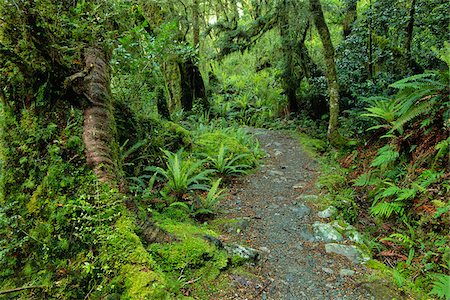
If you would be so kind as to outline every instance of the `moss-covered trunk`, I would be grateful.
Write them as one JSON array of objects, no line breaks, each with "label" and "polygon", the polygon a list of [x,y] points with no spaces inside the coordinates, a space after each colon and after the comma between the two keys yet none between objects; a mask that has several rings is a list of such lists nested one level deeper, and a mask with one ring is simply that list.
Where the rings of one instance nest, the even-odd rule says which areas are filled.
[{"label": "moss-covered trunk", "polygon": [[180,72],[181,75],[180,80],[181,88],[182,92],[181,99],[182,108],[186,111],[191,111],[195,100],[200,99],[202,104],[205,106],[207,104],[206,99],[205,86],[199,69],[192,59],[188,59],[187,61],[179,64]]},{"label": "moss-covered trunk", "polygon": [[88,75],[84,79],[84,95],[88,98],[90,105],[84,112],[83,138],[86,149],[86,158],[88,165],[92,166],[95,173],[101,182],[108,183],[114,183],[117,179],[117,154],[113,151],[115,140],[115,124],[112,109],[112,100],[110,88],[110,73],[108,60],[103,50],[95,47],[86,48],[85,55],[85,59],[86,69],[90,70]]},{"label": "moss-covered trunk", "polygon": [[327,135],[331,144],[336,145],[340,144],[340,136],[338,130],[339,104],[340,99],[335,60],[335,51],[331,39],[329,30],[324,17],[320,0],[309,0],[311,13],[312,13],[314,21],[322,42],[324,50],[324,56],[326,67],[326,75],[328,83],[329,101],[329,109],[330,115]]}]

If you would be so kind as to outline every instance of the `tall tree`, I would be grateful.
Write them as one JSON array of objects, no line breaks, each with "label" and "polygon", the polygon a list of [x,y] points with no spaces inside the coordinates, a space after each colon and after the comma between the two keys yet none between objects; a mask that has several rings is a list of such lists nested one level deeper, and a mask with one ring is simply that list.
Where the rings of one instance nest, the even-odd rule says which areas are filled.
[{"label": "tall tree", "polygon": [[346,5],[345,14],[343,22],[343,34],[344,38],[345,38],[350,35],[353,22],[356,20],[357,16],[357,4],[358,0],[346,0]]},{"label": "tall tree", "polygon": [[335,51],[331,39],[329,30],[325,20],[320,0],[309,0],[310,8],[315,24],[320,36],[324,50],[324,56],[326,67],[326,75],[328,83],[329,101],[329,109],[330,115],[327,135],[331,144],[336,145],[340,144],[340,136],[338,130],[339,106],[340,97],[339,92],[339,86],[337,78],[335,59]]}]

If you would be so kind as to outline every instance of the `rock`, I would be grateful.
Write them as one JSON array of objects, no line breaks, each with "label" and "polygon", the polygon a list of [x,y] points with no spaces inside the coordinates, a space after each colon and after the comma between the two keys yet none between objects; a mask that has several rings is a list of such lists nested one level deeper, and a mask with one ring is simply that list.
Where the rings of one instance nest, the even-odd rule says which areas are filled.
[{"label": "rock", "polygon": [[233,233],[244,230],[250,225],[250,221],[251,219],[247,217],[242,217],[244,218],[238,218],[224,224],[223,223],[223,228],[229,233]]},{"label": "rock", "polygon": [[348,269],[341,269],[339,272],[340,275],[343,276],[351,276],[355,275],[356,272],[352,270]]},{"label": "rock", "polygon": [[209,235],[204,235],[203,238],[207,241],[214,245],[215,247],[219,249],[223,249],[224,247],[224,246],[221,240],[219,240],[219,239]]},{"label": "rock", "polygon": [[359,232],[354,229],[350,230],[347,230],[345,234],[348,239],[356,243],[361,244],[363,243],[363,240],[362,236]]},{"label": "rock", "polygon": [[298,200],[309,201],[316,201],[320,198],[316,195],[310,195],[304,194],[302,195],[301,195],[297,198]]},{"label": "rock", "polygon": [[370,258],[363,254],[363,253],[360,249],[353,245],[345,245],[334,243],[327,243],[329,244],[325,244],[325,249],[327,253],[335,253],[339,255],[342,255],[346,257],[351,261],[356,264],[357,263],[363,263],[369,260]]},{"label": "rock", "polygon": [[322,211],[317,214],[320,218],[329,218],[336,214],[337,210],[334,206],[331,206],[326,209]]},{"label": "rock", "polygon": [[340,232],[345,232],[350,225],[345,222],[346,221],[340,220],[336,220],[331,223],[330,224],[336,229]]},{"label": "rock", "polygon": [[305,187],[303,183],[298,183],[292,187],[294,188],[292,189],[303,189]]},{"label": "rock", "polygon": [[306,216],[310,213],[310,208],[307,206],[303,204],[298,204],[300,205],[291,206],[290,209],[292,211],[296,214],[296,217],[301,218],[305,217]]},{"label": "rock", "polygon": [[270,176],[284,176],[284,172],[281,171],[271,170],[268,172]]},{"label": "rock", "polygon": [[259,249],[261,252],[270,253],[270,252],[269,248],[265,247],[260,247]]},{"label": "rock", "polygon": [[328,242],[332,242],[332,241],[336,242],[343,241],[343,237],[332,225],[328,223],[323,223],[317,222],[313,224],[314,231],[316,235],[316,239],[320,241]]},{"label": "rock", "polygon": [[325,267],[320,268],[326,273],[331,274],[333,274],[334,273],[332,269]]},{"label": "rock", "polygon": [[230,256],[234,257],[236,256],[245,261],[250,262],[254,262],[258,261],[260,257],[260,253],[255,249],[249,247],[241,246],[243,245],[231,244],[233,245],[228,245],[224,246],[225,250],[227,251]]}]

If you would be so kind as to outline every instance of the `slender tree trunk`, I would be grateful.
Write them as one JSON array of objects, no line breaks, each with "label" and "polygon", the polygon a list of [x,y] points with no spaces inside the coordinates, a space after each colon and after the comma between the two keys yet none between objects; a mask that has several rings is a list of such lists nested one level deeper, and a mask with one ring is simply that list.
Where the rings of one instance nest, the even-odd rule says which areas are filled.
[{"label": "slender tree trunk", "polygon": [[409,21],[407,26],[406,35],[405,45],[406,53],[406,59],[409,65],[411,66],[412,64],[411,47],[413,35],[415,18],[414,19],[415,11],[416,0],[411,0],[411,5],[409,17]]},{"label": "slender tree trunk", "polygon": [[350,35],[351,31],[351,27],[357,16],[357,0],[347,0],[347,4],[345,16],[343,22],[343,33],[344,39]]},{"label": "slender tree trunk", "polygon": [[194,48],[198,48],[199,46],[199,31],[200,33],[199,24],[199,0],[193,0],[192,13],[192,19],[193,39],[193,44]]},{"label": "slender tree trunk", "polygon": [[372,31],[372,19],[371,21],[372,15],[372,4],[371,0],[369,0],[370,10],[371,11],[370,14],[368,24],[368,75],[369,79],[372,79],[373,77],[373,50]]},{"label": "slender tree trunk", "polygon": [[339,104],[340,99],[335,62],[335,51],[331,39],[329,30],[325,21],[320,0],[309,0],[310,6],[314,21],[322,42],[324,50],[324,55],[326,66],[326,75],[328,83],[329,98],[329,106],[330,116],[327,135],[329,140],[332,145],[338,145],[340,142],[340,136],[338,130]]},{"label": "slender tree trunk", "polygon": [[86,67],[89,71],[88,75],[84,78],[83,93],[88,99],[91,105],[84,111],[84,116],[83,137],[86,148],[86,156],[88,165],[92,166],[95,173],[101,182],[113,184],[117,179],[117,168],[115,156],[113,149],[113,144],[115,141],[115,123],[112,111],[112,98],[110,88],[110,74],[109,63],[103,50],[92,47],[85,49],[85,61]]}]

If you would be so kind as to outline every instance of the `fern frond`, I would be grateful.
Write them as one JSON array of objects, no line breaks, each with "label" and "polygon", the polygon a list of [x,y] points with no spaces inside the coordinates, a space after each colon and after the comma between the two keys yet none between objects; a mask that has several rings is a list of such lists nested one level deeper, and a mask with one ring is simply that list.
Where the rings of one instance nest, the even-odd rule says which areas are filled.
[{"label": "fern frond", "polygon": [[374,167],[386,165],[395,161],[399,156],[399,152],[394,149],[391,145],[385,145],[385,146],[379,149],[378,151],[378,155],[373,161],[371,165],[372,166]]},{"label": "fern frond", "polygon": [[450,298],[450,276],[445,274],[438,274],[434,275],[433,287],[430,293],[430,295],[434,295],[440,298],[441,299],[449,300]]},{"label": "fern frond", "polygon": [[403,126],[408,122],[412,120],[420,115],[429,113],[430,111],[433,107],[433,103],[430,103],[430,101],[426,101],[419,104],[419,105],[415,106],[408,111],[404,114],[401,115],[397,120],[392,123],[393,124],[392,128],[389,132],[398,131],[402,131]]},{"label": "fern frond", "polygon": [[370,212],[375,216],[383,218],[388,218],[394,213],[400,216],[404,215],[404,208],[402,204],[401,203],[381,202],[370,208]]}]

